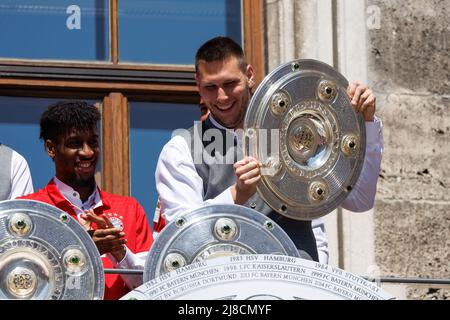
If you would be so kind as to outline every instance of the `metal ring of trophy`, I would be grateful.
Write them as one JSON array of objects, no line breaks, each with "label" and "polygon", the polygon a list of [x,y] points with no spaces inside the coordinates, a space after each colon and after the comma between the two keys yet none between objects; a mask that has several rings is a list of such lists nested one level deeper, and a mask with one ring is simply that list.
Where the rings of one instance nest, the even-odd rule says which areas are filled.
[{"label": "metal ring of trophy", "polygon": [[[262,254],[223,257],[196,263],[168,273],[146,282],[120,299],[125,300],[268,300],[319,300],[376,300],[395,299],[392,295],[386,292],[374,283],[335,267],[296,257]],[[184,310],[185,314],[188,314],[188,310]]]},{"label": "metal ring of trophy", "polygon": [[28,200],[10,200],[0,202],[0,280],[0,299],[30,299],[73,300],[102,299],[104,292],[104,272],[99,252],[90,236],[78,222],[63,211],[50,205],[40,202]]},{"label": "metal ring of trophy", "polygon": [[315,60],[298,60],[281,65],[269,74],[258,87],[249,104],[244,123],[244,154],[259,159],[262,164],[262,178],[257,187],[259,193],[269,206],[281,214],[290,218],[300,220],[311,220],[325,215],[333,210],[346,198],[358,179],[364,162],[366,138],[364,118],[351,106],[346,90],[349,82],[331,66]]},{"label": "metal ring of trophy", "polygon": [[156,238],[147,257],[144,270],[144,283],[160,275],[177,269],[192,263],[223,256],[233,256],[245,254],[274,254],[294,256],[300,256],[293,242],[277,224],[262,214],[252,209],[237,205],[208,205],[183,214],[167,225]]}]

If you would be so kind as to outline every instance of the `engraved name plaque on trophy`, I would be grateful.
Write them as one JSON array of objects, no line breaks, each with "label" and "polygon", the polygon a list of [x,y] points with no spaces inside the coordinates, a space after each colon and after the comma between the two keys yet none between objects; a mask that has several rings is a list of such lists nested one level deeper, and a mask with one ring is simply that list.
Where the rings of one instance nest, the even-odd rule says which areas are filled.
[{"label": "engraved name plaque on trophy", "polygon": [[126,295],[122,299],[170,300],[175,299],[208,300],[293,300],[310,299],[333,300],[378,300],[393,299],[394,297],[384,291],[374,283],[338,268],[295,257],[276,255],[257,254],[222,257],[195,263],[162,275],[144,284]]}]

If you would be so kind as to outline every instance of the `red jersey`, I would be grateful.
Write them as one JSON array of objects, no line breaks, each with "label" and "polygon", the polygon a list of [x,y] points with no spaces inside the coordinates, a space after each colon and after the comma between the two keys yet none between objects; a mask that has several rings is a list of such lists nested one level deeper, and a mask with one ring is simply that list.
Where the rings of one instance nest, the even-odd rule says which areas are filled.
[{"label": "red jersey", "polygon": [[[102,205],[94,209],[94,213],[98,215],[107,214],[109,219],[115,224],[121,224],[125,233],[126,245],[129,250],[134,253],[149,251],[150,247],[153,242],[153,236],[144,210],[138,202],[132,197],[127,197],[111,194],[103,191],[99,191]],[[18,198],[19,199],[25,199],[34,200],[50,204],[66,212],[78,221],[78,219],[72,204],[62,195],[55,184],[52,179],[44,188],[34,193]],[[119,274],[105,274],[105,300],[112,300],[118,299],[130,291],[122,279]],[[101,256],[104,268],[114,268],[114,263],[105,256]]]}]

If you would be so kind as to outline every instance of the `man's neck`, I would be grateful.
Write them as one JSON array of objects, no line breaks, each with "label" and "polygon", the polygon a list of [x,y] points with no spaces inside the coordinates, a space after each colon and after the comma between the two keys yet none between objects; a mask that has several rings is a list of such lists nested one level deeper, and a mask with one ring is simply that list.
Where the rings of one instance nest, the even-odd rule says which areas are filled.
[{"label": "man's neck", "polygon": [[94,191],[96,186],[94,183],[93,185],[92,185],[88,187],[75,187],[74,190],[75,190],[80,194],[80,198],[83,203],[87,201],[90,196]]},{"label": "man's neck", "polygon": [[75,183],[72,181],[66,181],[57,176],[56,176],[59,180],[80,194],[80,198],[83,203],[88,200],[88,199],[94,191],[96,187],[96,184],[94,179],[93,178],[91,182],[88,182],[84,185],[80,186],[79,184]]},{"label": "man's neck", "polygon": [[244,121],[242,120],[238,125],[231,128],[226,127],[215,119],[211,113],[208,116],[210,120],[214,126],[220,129],[226,130],[235,131],[238,129],[243,129]]}]

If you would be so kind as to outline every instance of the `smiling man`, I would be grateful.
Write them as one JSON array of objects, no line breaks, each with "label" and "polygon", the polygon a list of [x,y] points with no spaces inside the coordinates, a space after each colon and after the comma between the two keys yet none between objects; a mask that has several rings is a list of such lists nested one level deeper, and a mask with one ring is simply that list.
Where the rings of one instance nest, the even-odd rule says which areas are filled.
[{"label": "smiling man", "polygon": [[[246,112],[255,84],[253,67],[246,62],[242,48],[229,37],[216,37],[205,42],[198,50],[195,57],[196,81],[202,103],[210,110],[207,118],[200,125],[196,124],[184,134],[174,135],[161,151],[155,174],[156,185],[160,200],[163,224],[172,221],[180,214],[207,204],[237,204],[250,207],[268,216],[281,226],[291,238],[299,250],[301,256],[326,263],[328,258],[328,244],[322,220],[304,221],[287,218],[272,210],[256,192],[256,186],[261,178],[260,164],[258,160],[243,155],[243,126]],[[355,82],[347,90],[350,99],[355,110],[362,113],[366,121],[367,142],[366,147],[366,156],[361,174],[352,192],[340,206],[353,211],[363,212],[373,207],[383,145],[380,120],[375,117],[375,96],[368,87]],[[219,151],[223,141],[232,141],[231,145],[225,143]],[[211,148],[211,144],[220,147]],[[228,157],[230,150],[233,157]],[[229,158],[235,160],[230,163]]]},{"label": "smiling man", "polygon": [[[42,114],[40,124],[40,137],[44,142],[46,152],[54,162],[55,168],[55,175],[45,188],[22,198],[48,203],[68,213],[82,224],[91,235],[102,257],[102,261],[105,268],[121,268],[140,269],[144,268],[146,256],[153,240],[147,217],[142,207],[134,198],[115,195],[102,191],[96,184],[94,176],[100,153],[99,138],[97,128],[97,123],[100,119],[100,114],[96,107],[83,102],[75,101],[71,102],[62,102],[51,106]],[[107,274],[105,278],[105,299],[118,299],[132,289],[142,284],[142,276]]]}]

